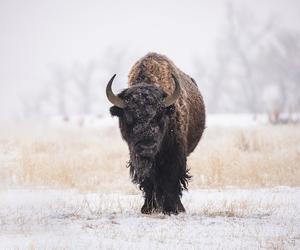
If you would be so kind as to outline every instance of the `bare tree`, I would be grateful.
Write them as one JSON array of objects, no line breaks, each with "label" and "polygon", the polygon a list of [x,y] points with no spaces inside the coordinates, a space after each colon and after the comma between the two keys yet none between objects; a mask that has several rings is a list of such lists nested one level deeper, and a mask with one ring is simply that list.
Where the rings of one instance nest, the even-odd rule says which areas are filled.
[{"label": "bare tree", "polygon": [[289,120],[293,120],[292,115],[300,112],[300,58],[300,33],[298,32],[280,29],[276,33],[272,43],[265,47],[261,54],[261,65],[260,65],[265,73],[263,79],[271,86],[278,89],[277,103],[271,107],[268,111],[272,117],[272,122],[277,123],[281,121],[280,113],[286,112],[289,113]]},{"label": "bare tree", "polygon": [[233,111],[244,111],[252,113],[255,117],[257,113],[262,111],[262,105],[261,90],[264,86],[264,82],[258,80],[262,70],[257,66],[260,59],[261,47],[267,42],[273,31],[274,27],[273,19],[268,20],[265,25],[259,25],[254,16],[248,9],[236,7],[228,3],[226,11],[226,21],[223,28],[224,32],[218,41],[216,49],[216,60],[215,67],[207,71],[206,75],[208,80],[210,101],[214,107],[211,111],[218,112],[225,112],[226,106]]},{"label": "bare tree", "polygon": [[243,105],[246,111],[253,113],[255,117],[262,108],[260,91],[265,86],[262,86],[263,82],[258,81],[258,77],[260,69],[256,66],[259,59],[261,46],[266,42],[273,29],[273,23],[271,18],[264,26],[258,25],[252,13],[244,8],[240,9],[235,8],[234,6],[229,4],[227,8],[227,17],[228,27],[226,35],[228,52],[232,54],[235,71],[236,71],[233,76],[235,79],[235,84],[234,89],[237,93],[241,93],[241,95],[233,95],[232,99],[236,105]]},{"label": "bare tree", "polygon": [[[81,115],[82,123],[84,122],[84,116],[88,114],[106,112],[109,104],[106,105],[105,87],[109,78],[116,73],[125,76],[125,66],[126,51],[123,46],[118,46],[109,48],[96,60],[91,60],[86,63],[80,62],[75,63],[70,67],[64,67],[60,65],[55,65],[50,68],[50,75],[49,79],[41,90],[35,95],[31,94],[31,98],[27,98],[25,94],[20,97],[21,112],[20,116],[25,117],[37,117],[53,115],[60,115],[63,119],[68,120],[71,113]],[[119,78],[116,81],[115,87],[121,86]]]}]

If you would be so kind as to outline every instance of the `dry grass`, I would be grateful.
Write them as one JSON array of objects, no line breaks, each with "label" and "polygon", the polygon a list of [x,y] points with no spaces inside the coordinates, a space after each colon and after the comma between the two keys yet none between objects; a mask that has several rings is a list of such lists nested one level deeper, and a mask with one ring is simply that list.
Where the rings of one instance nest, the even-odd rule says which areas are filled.
[{"label": "dry grass", "polygon": [[241,187],[270,187],[279,185],[300,186],[300,127],[294,126],[284,126],[280,127],[266,126],[261,127],[242,129],[213,129],[207,132],[196,150],[190,157],[189,162],[194,178],[193,187],[203,186],[210,187],[236,186]]},{"label": "dry grass", "polygon": [[[0,180],[2,187],[14,185],[37,185],[61,188],[76,188],[83,191],[125,191],[129,193],[135,193],[136,189],[130,182],[128,170],[125,166],[128,159],[128,152],[126,144],[122,141],[117,128],[111,128],[102,130],[90,129],[55,129],[22,130],[3,133],[0,137]],[[241,187],[268,187],[280,185],[300,186],[300,127],[294,126],[275,127],[267,126],[245,129],[211,128],[207,129],[201,142],[196,150],[189,158],[189,166],[194,177],[191,183],[191,188],[234,186]]]}]

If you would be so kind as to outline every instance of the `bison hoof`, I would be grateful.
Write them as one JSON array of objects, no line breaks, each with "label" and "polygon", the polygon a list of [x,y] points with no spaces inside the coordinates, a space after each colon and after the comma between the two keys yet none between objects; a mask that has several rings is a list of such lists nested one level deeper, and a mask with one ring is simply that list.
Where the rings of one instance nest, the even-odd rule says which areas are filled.
[{"label": "bison hoof", "polygon": [[144,207],[141,208],[141,213],[144,214],[151,214],[152,212],[152,210],[148,208]]},{"label": "bison hoof", "polygon": [[180,211],[175,207],[165,207],[163,210],[163,214],[171,215],[172,214],[177,215]]},{"label": "bison hoof", "polygon": [[166,209],[168,210],[163,210],[163,214],[169,215],[173,214],[174,215],[178,215],[178,211],[176,210],[170,210]]},{"label": "bison hoof", "polygon": [[149,214],[153,213],[154,209],[153,208],[148,206],[144,204],[141,209],[141,213],[144,214]]},{"label": "bison hoof", "polygon": [[185,210],[182,204],[181,204],[176,208],[167,207],[163,209],[163,213],[169,215],[173,214],[176,215],[177,215],[182,212],[185,212]]}]

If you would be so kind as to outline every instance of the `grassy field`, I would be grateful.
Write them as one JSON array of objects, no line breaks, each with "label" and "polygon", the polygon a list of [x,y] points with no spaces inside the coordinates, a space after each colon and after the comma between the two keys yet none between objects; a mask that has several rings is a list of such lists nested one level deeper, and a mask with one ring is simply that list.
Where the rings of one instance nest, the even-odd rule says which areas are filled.
[{"label": "grassy field", "polygon": [[204,136],[194,153],[189,157],[188,162],[193,178],[189,187],[190,192],[184,192],[182,200],[187,212],[176,216],[167,216],[160,214],[144,215],[139,212],[143,202],[140,191],[131,183],[126,165],[128,158],[127,145],[122,141],[117,126],[109,125],[100,129],[74,128],[21,128],[6,130],[2,129],[0,136],[0,249],[203,249],[300,249],[300,219],[299,215],[300,203],[300,128],[296,126],[253,126],[245,128],[234,128],[214,127],[206,129]]},{"label": "grassy field", "polygon": [[[126,164],[128,157],[127,145],[122,141],[117,127],[108,127],[100,130],[94,129],[79,129],[75,128],[69,129],[34,129],[12,130],[0,135],[1,162],[0,175],[1,188],[17,185],[26,186],[44,186],[56,188],[75,188],[85,192],[93,191],[110,192],[119,191],[131,193],[137,193],[136,189],[130,182],[128,171]],[[258,187],[271,187],[280,185],[293,186],[300,186],[300,126],[261,126],[248,128],[208,128],[197,148],[188,159],[188,165],[193,178],[190,184],[190,189],[207,188],[221,188],[231,186],[243,188]]]}]

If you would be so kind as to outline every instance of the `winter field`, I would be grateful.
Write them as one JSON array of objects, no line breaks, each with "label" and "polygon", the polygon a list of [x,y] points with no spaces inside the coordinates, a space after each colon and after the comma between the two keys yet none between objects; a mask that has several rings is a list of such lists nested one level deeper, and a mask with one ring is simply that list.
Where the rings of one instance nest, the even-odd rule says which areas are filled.
[{"label": "winter field", "polygon": [[126,162],[129,158],[126,144],[121,140],[115,119],[110,118],[95,122],[91,121],[80,129],[72,123],[64,124],[53,122],[51,126],[43,127],[22,126],[17,128],[1,129],[0,144],[0,249],[300,249],[300,125],[272,126],[249,121],[244,117],[214,117],[209,121],[204,135],[199,145],[188,161],[193,178],[188,191],[183,193],[183,203],[187,212],[178,216],[166,216],[161,214],[144,215],[139,212],[143,202],[141,193],[130,181]]}]

